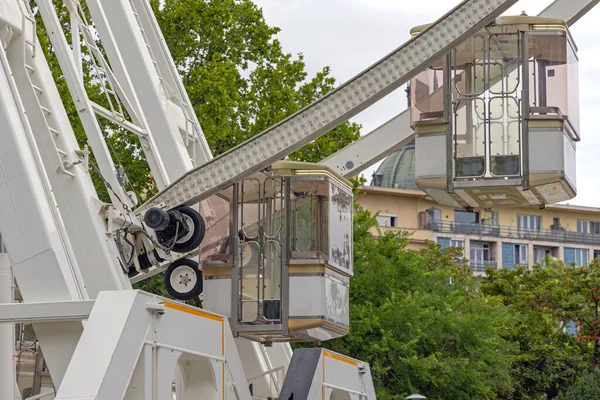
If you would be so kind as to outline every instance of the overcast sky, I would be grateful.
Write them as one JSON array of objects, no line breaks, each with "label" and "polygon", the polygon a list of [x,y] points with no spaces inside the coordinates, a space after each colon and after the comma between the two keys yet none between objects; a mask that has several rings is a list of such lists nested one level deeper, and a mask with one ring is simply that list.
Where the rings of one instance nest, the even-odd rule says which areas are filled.
[{"label": "overcast sky", "polygon": [[[252,0],[262,8],[267,22],[282,29],[279,36],[285,51],[295,54],[300,53],[304,55],[309,75],[313,75],[324,66],[330,66],[333,76],[341,83],[349,79],[408,40],[410,27],[434,21],[460,2],[457,0]],[[577,183],[578,195],[570,204],[600,207],[600,129],[595,129],[600,123],[594,123],[594,106],[600,104],[600,44],[597,25],[600,20],[600,6],[597,6],[572,27],[571,31],[579,49],[581,132],[582,140],[577,147]],[[353,120],[363,125],[362,134],[368,133],[406,108],[406,97],[403,89],[399,89],[378,103],[356,116]],[[514,15],[526,11],[528,15],[536,15],[552,2],[552,0],[521,0],[508,13]],[[365,171],[365,175],[369,180],[374,168]]]}]

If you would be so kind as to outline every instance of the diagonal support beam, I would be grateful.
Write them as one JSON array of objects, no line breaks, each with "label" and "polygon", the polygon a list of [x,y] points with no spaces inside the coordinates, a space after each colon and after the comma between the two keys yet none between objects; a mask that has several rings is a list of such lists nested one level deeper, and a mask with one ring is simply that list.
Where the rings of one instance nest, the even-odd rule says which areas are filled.
[{"label": "diagonal support beam", "polygon": [[541,12],[538,16],[561,19],[566,22],[569,27],[576,22],[600,2],[600,0],[556,0]]},{"label": "diagonal support beam", "polygon": [[482,28],[518,1],[516,0],[465,0],[425,30],[361,73],[317,101],[230,151],[187,173],[141,207],[137,212],[143,212],[150,207],[162,205],[171,208],[184,204],[194,204],[253,173],[265,168],[319,137],[375,103],[405,83],[436,59],[463,41],[473,33]]}]

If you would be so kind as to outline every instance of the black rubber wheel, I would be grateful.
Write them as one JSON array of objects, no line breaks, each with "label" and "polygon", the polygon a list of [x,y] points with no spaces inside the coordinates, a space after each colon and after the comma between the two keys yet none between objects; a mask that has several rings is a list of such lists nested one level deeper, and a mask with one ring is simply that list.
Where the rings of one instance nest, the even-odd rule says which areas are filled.
[{"label": "black rubber wheel", "polygon": [[190,232],[185,236],[177,241],[173,247],[173,251],[180,253],[186,253],[195,249],[199,246],[204,238],[206,229],[204,220],[200,214],[195,210],[191,208],[183,206],[176,209],[183,214],[190,229]]},{"label": "black rubber wheel", "polygon": [[203,292],[203,286],[202,273],[197,262],[190,259],[179,259],[170,265],[165,272],[164,281],[165,287],[168,293],[174,298],[178,300],[190,300],[198,297]]}]

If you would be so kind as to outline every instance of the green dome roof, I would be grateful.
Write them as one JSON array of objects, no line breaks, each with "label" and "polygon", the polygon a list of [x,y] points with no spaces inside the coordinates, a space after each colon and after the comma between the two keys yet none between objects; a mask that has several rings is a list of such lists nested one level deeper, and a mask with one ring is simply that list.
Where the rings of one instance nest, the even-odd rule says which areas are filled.
[{"label": "green dome roof", "polygon": [[415,183],[415,143],[413,141],[389,156],[385,159],[374,174],[371,183],[372,186],[391,188],[414,190],[421,190]]}]

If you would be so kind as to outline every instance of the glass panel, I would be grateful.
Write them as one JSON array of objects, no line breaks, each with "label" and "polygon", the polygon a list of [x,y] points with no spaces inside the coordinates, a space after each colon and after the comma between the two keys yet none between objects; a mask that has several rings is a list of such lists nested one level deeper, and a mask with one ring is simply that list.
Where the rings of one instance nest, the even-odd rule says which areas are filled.
[{"label": "glass panel", "polygon": [[481,99],[465,99],[458,102],[455,109],[454,131],[456,163],[456,176],[482,176],[485,172],[485,126],[484,122],[485,110],[485,102]]},{"label": "glass panel", "polygon": [[259,244],[256,241],[240,242],[240,285],[242,297],[241,298],[241,322],[252,322],[258,319],[258,309],[259,287],[260,274],[259,270],[260,266],[261,253]]},{"label": "glass panel", "polygon": [[519,33],[502,33],[500,34],[491,34],[489,41],[489,57],[488,74],[490,93],[495,94],[515,94],[520,84],[520,70],[521,56]]},{"label": "glass panel", "polygon": [[255,178],[242,180],[240,187],[241,190],[240,197],[241,206],[239,214],[240,222],[240,232],[246,239],[257,239],[259,232],[260,206],[260,181]]},{"label": "glass panel", "polygon": [[330,193],[328,210],[328,214],[329,264],[334,267],[352,273],[353,269],[352,251],[353,239],[352,234],[353,224],[352,220],[353,208],[353,196],[351,191],[341,186],[334,182],[330,182],[329,187]]},{"label": "glass panel", "polygon": [[216,196],[211,196],[206,203],[211,206],[204,208],[205,202],[201,203],[200,208],[201,213],[205,219],[210,219],[213,223],[210,229],[207,229],[200,248],[200,260],[202,265],[207,262],[211,263],[215,262],[226,263],[231,263],[231,250],[229,236],[230,220],[229,218],[231,214],[230,203],[224,199]]},{"label": "glass panel", "polygon": [[294,225],[294,234],[292,242],[292,250],[299,251],[309,251],[314,250],[314,234],[316,228],[314,224],[314,209],[313,205],[314,199],[312,195],[299,197],[294,200],[293,205],[294,215],[293,219]]},{"label": "glass panel", "polygon": [[486,88],[485,81],[485,66],[484,64],[486,48],[484,36],[478,35],[468,39],[451,52],[451,61],[453,69],[452,77],[454,84],[454,90],[461,96],[481,95]]},{"label": "glass panel", "polygon": [[267,178],[264,183],[263,190],[263,211],[262,209],[264,233],[266,238],[273,238],[281,241],[281,236],[284,230],[284,225],[285,221],[284,210],[283,179],[281,178]]},{"label": "glass panel", "polygon": [[443,118],[443,69],[440,61],[437,66],[433,66],[419,74],[411,80],[410,87],[411,117],[411,124],[425,120]]},{"label": "glass panel", "polygon": [[281,315],[281,272],[283,264],[281,243],[284,233],[285,214],[283,189],[284,180],[281,178],[266,178],[263,187],[263,214],[264,218],[263,225],[263,246],[264,264],[262,285],[263,315],[266,320],[279,320]]},{"label": "glass panel", "polygon": [[547,107],[557,108],[563,115],[567,116],[575,131],[579,132],[579,116],[578,59],[576,53],[565,32],[556,32],[541,33],[528,33],[530,61],[530,97],[531,113],[541,115],[554,114],[558,111],[551,109],[543,109]]},{"label": "glass panel", "polygon": [[469,224],[473,224],[478,222],[479,218],[479,213],[475,212],[471,212],[459,210],[455,210],[454,213],[454,218],[456,223]]},{"label": "glass panel", "polygon": [[[264,248],[265,260],[264,268],[263,291],[263,300],[281,300],[281,280],[282,258],[281,247],[278,241],[268,240],[265,244]],[[268,314],[265,307],[265,319],[279,319],[279,313],[274,313]],[[275,305],[280,303],[271,303]],[[272,312],[276,310],[271,310]]]}]

